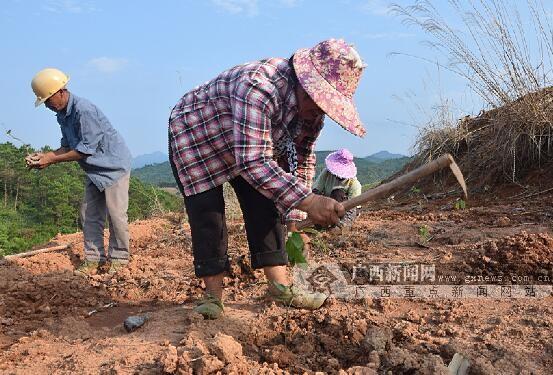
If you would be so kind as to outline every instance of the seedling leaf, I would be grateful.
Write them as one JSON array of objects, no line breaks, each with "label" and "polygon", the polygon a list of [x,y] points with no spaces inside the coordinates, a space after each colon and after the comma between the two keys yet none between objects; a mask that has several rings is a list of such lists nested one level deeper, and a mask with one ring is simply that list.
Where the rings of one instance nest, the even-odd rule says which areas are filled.
[{"label": "seedling leaf", "polygon": [[466,202],[464,200],[460,199],[455,202],[454,207],[455,210],[462,210],[466,208]]},{"label": "seedling leaf", "polygon": [[303,240],[299,232],[292,232],[289,236],[286,245],[286,249],[288,256],[290,264],[293,266],[297,265],[298,266],[304,268],[307,266],[307,260],[306,260],[303,252],[304,244]]}]

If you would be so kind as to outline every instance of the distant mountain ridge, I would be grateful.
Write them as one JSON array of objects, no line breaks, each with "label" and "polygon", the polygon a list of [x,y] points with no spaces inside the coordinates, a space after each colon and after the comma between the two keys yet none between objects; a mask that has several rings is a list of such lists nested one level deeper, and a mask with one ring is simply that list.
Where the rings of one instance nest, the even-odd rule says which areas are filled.
[{"label": "distant mountain ridge", "polygon": [[366,157],[365,159],[380,160],[400,159],[406,157],[408,157],[407,156],[400,154],[394,154],[387,151],[380,151],[378,152],[373,154]]},{"label": "distant mountain ridge", "polygon": [[134,169],[140,168],[149,165],[162,163],[168,161],[168,157],[165,153],[158,151],[146,154],[140,155],[132,159],[131,168]]},{"label": "distant mountain ridge", "polygon": [[[390,153],[386,151],[382,151],[375,154],[362,158],[355,157],[354,161],[357,167],[358,173],[357,177],[363,185],[376,183],[388,177],[401,169],[411,158],[402,155]],[[176,187],[176,183],[173,176],[168,160],[161,163],[146,165],[140,168],[133,169],[132,174],[136,177],[145,182],[162,187]],[[316,151],[315,153],[317,158],[316,172],[317,176],[323,168],[325,159],[332,151]],[[391,158],[385,159],[387,155]]]}]

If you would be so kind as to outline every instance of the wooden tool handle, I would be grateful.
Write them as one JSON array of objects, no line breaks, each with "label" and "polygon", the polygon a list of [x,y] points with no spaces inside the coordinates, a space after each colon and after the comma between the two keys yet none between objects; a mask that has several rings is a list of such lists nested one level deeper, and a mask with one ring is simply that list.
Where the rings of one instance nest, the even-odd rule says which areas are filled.
[{"label": "wooden tool handle", "polygon": [[9,260],[19,258],[28,257],[39,254],[56,251],[68,249],[71,247],[71,244],[64,244],[66,245],[62,245],[41,249],[35,250],[27,252],[10,255],[3,257],[4,260]]},{"label": "wooden tool handle", "polygon": [[[450,154],[445,154],[437,159],[422,166],[412,171],[389,182],[378,186],[363,193],[358,196],[343,202],[344,209],[347,211],[357,206],[360,206],[368,202],[387,196],[393,192],[405,186],[415,182],[421,178],[434,173],[439,170],[448,167],[455,162],[453,158]],[[310,219],[307,219],[295,225],[298,230],[314,225]]]}]

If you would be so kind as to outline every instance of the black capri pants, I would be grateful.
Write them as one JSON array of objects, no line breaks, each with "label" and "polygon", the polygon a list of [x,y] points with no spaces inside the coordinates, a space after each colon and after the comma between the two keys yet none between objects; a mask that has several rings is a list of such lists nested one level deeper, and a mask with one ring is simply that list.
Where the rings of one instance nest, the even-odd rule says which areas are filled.
[{"label": "black capri pants", "polygon": [[[229,269],[229,258],[227,254],[228,242],[223,191],[222,185],[208,191],[190,196],[185,196],[184,201],[191,229],[195,273],[197,277],[211,276],[219,274]],[[273,201],[264,196],[252,187],[246,180],[239,176],[229,181],[237,195],[243,214],[250,252],[251,266],[256,269],[269,266],[288,265],[288,260],[285,248],[286,230],[283,220]]]}]

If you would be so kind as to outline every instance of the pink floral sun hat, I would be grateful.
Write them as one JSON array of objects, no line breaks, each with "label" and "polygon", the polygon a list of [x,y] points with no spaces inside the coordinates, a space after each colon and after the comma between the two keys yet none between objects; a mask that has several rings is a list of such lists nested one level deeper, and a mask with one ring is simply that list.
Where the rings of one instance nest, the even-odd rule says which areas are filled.
[{"label": "pink floral sun hat", "polygon": [[352,153],[348,149],[343,148],[336,151],[328,155],[325,159],[325,164],[329,172],[338,177],[347,179],[356,177],[357,170]]},{"label": "pink floral sun hat", "polygon": [[320,108],[331,118],[349,132],[360,137],[364,136],[366,132],[353,101],[353,95],[358,85],[363,69],[366,65],[362,61],[357,51],[342,39],[330,39],[321,42],[310,49],[301,49],[295,52],[293,59],[293,63],[299,82],[303,88]]}]

